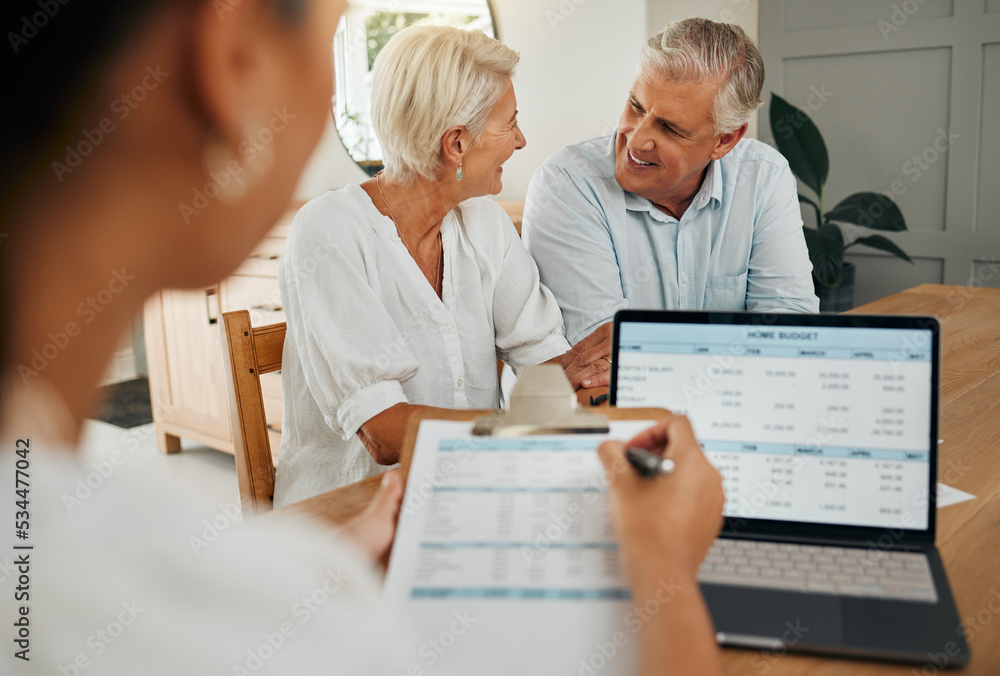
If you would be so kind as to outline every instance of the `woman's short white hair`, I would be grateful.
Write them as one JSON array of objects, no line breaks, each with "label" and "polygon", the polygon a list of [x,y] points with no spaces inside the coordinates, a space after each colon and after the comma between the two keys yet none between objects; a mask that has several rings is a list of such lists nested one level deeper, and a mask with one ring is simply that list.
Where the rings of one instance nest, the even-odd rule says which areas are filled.
[{"label": "woman's short white hair", "polygon": [[479,141],[492,110],[506,92],[519,60],[519,55],[513,50],[478,30],[467,31],[450,26],[413,26],[402,30],[390,39],[375,60],[372,71],[372,90],[371,113],[373,126],[382,148],[385,173],[390,180],[409,183],[418,175],[434,180],[442,164],[441,141],[444,131],[456,126],[464,126],[470,134],[473,145]]},{"label": "woman's short white hair", "polygon": [[719,88],[713,107],[714,134],[724,134],[739,128],[763,102],[761,94],[765,76],[763,61],[756,45],[739,26],[715,22],[702,18],[691,18],[668,24],[663,30],[650,38],[641,52],[639,63],[642,70],[650,69],[671,80],[683,82],[719,81]]}]

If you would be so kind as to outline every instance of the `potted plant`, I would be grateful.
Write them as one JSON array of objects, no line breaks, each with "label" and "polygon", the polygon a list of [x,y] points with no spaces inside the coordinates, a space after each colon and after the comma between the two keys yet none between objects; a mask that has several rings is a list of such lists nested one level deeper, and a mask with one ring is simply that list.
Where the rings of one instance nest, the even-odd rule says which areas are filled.
[{"label": "potted plant", "polygon": [[[855,267],[852,263],[844,261],[845,250],[858,244],[882,250],[911,263],[910,257],[898,246],[886,237],[865,231],[906,231],[907,227],[901,211],[888,195],[872,192],[859,192],[846,197],[828,212],[823,212],[824,188],[828,173],[828,154],[822,135],[805,112],[772,93],[770,109],[770,124],[777,148],[787,160],[800,185],[805,185],[814,193],[815,199],[799,193],[798,200],[813,207],[816,215],[816,228],[803,226],[805,238],[813,268],[813,279],[821,311],[837,312],[853,308]],[[850,241],[845,243],[845,233],[840,224],[853,224]]]}]

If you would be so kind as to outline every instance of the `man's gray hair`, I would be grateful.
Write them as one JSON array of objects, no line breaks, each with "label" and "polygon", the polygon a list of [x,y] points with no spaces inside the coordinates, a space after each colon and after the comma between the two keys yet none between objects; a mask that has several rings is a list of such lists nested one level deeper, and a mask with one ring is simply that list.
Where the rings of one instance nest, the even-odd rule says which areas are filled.
[{"label": "man's gray hair", "polygon": [[713,108],[714,134],[728,133],[740,127],[763,102],[761,94],[765,75],[763,61],[756,45],[739,26],[715,22],[702,18],[690,18],[671,23],[647,41],[640,55],[639,63],[642,70],[650,69],[671,80],[685,82],[717,81],[719,85]]}]

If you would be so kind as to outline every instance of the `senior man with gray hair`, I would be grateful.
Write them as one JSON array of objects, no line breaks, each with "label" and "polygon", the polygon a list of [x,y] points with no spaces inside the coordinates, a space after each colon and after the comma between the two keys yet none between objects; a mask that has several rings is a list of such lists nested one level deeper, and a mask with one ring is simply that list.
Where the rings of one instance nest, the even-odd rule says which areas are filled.
[{"label": "senior man with gray hair", "polygon": [[593,337],[593,350],[607,351],[609,324],[617,310],[628,308],[701,310],[818,312],[793,176],[784,157],[767,145],[744,137],[750,115],[762,104],[763,62],[756,46],[740,27],[703,19],[676,21],[648,40],[640,56],[640,69],[614,135],[570,146],[554,154],[534,173],[527,194],[523,225],[527,244],[539,267],[542,281],[554,294],[562,310],[571,344],[601,328]]}]

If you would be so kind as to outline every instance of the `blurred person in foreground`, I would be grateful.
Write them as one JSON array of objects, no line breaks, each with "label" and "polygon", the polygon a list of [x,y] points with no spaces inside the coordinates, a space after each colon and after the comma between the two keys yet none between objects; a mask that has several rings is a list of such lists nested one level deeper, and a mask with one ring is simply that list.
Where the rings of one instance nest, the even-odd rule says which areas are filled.
[{"label": "blurred person in foreground", "polygon": [[[148,295],[162,288],[204,286],[226,275],[244,258],[285,208],[301,170],[324,128],[331,92],[330,40],[344,3],[325,0],[186,0],[103,0],[63,4],[19,0],[5,3],[0,21],[11,42],[5,69],[16,105],[5,106],[0,191],[0,371],[3,375],[0,403],[0,521],[8,526],[5,546],[26,545],[4,562],[0,610],[7,646],[0,660],[4,674],[388,674],[415,657],[391,614],[380,613],[374,564],[390,547],[402,490],[400,477],[390,472],[366,513],[337,532],[306,520],[264,518],[227,529],[204,550],[189,544],[208,524],[194,491],[151,483],[135,472],[82,467],[75,448],[106,362]],[[622,443],[608,442],[599,449],[609,475],[610,503],[637,604],[663,579],[672,578],[681,589],[640,638],[641,673],[720,673],[719,654],[694,573],[720,525],[722,498],[720,479],[701,453],[685,420],[675,417],[632,441],[671,454],[678,471],[663,481],[641,482],[624,468]],[[114,297],[89,323],[78,312],[81,302],[108,288]],[[108,111],[141,85],[149,96],[124,120]],[[215,199],[192,215],[191,193],[214,182]],[[255,141],[270,124],[286,124],[264,151]],[[61,350],[41,368],[31,362],[52,341]],[[84,158],[67,161],[68,146]]]},{"label": "blurred person in foreground", "polygon": [[519,58],[515,51],[480,31],[430,25],[406,28],[393,36],[377,56],[372,69],[371,119],[383,152],[385,169],[372,179],[326,193],[301,208],[292,225],[279,269],[279,286],[288,324],[282,363],[284,415],[274,498],[279,507],[376,474],[398,462],[400,445],[410,414],[432,407],[452,409],[494,408],[499,405],[498,358],[518,372],[522,367],[548,362],[560,363],[576,389],[586,378],[590,387],[608,386],[608,332],[582,337],[572,352],[564,337],[563,318],[551,293],[539,283],[538,271],[506,212],[488,196],[501,192],[503,164],[526,143],[520,128],[512,78]]}]

